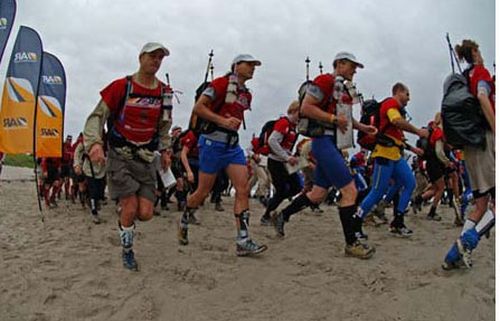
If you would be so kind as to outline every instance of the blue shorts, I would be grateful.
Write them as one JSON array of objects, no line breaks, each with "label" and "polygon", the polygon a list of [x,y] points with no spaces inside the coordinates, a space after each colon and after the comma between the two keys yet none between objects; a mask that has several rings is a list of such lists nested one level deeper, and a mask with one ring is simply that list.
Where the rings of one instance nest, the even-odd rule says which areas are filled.
[{"label": "blue shorts", "polygon": [[232,147],[225,143],[211,140],[201,135],[198,142],[199,148],[199,170],[207,174],[215,174],[226,167],[231,164],[243,165],[246,166],[246,159],[242,148],[238,145]]},{"label": "blue shorts", "polygon": [[314,138],[312,142],[312,154],[317,163],[314,172],[314,184],[327,189],[332,185],[339,190],[349,184],[353,179],[344,159],[336,146],[332,136],[321,136],[320,137]]}]

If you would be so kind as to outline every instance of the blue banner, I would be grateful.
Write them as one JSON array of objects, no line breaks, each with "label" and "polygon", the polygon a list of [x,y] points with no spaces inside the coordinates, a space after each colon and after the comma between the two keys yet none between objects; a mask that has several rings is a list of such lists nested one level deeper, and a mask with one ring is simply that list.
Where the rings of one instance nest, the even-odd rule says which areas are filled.
[{"label": "blue banner", "polygon": [[2,57],[13,25],[16,11],[16,0],[0,0],[0,62]]},{"label": "blue banner", "polygon": [[33,139],[34,134],[36,98],[38,95],[38,88],[42,63],[42,43],[40,38],[36,31],[28,27],[21,26],[17,36],[10,60],[3,91],[2,103],[0,107],[0,150],[9,154],[28,153],[33,153],[34,149]]},{"label": "blue banner", "polygon": [[66,78],[63,65],[57,57],[50,53],[44,52],[43,54],[40,84],[38,95],[38,103],[36,113],[36,153],[36,157],[62,157],[63,131],[64,118],[66,95]]}]

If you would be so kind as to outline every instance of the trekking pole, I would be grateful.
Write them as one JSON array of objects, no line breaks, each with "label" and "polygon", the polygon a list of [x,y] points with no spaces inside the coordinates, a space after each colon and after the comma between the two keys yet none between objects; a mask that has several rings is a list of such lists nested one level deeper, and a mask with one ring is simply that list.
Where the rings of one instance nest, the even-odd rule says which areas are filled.
[{"label": "trekking pole", "polygon": [[452,72],[455,73],[454,62],[456,61],[459,72],[462,73],[462,69],[461,69],[459,61],[451,44],[450,38],[449,37],[449,33],[446,33],[446,38],[448,45],[448,46],[450,53],[450,57],[452,69]]},{"label": "trekking pole", "polygon": [[306,81],[309,81],[309,67],[310,61],[309,56],[307,56],[305,61],[306,65]]},{"label": "trekking pole", "polygon": [[[209,73],[212,68],[213,70],[212,63],[212,59],[214,55],[213,53],[213,49],[212,49],[209,54],[209,58],[208,62],[204,79],[204,82],[207,82]],[[213,72],[212,74],[212,79],[213,77]]]},{"label": "trekking pole", "polygon": [[323,66],[320,60],[319,64],[319,68],[321,76],[323,73]]},{"label": "trekking pole", "polygon": [[214,79],[214,65],[211,61],[210,67],[210,71],[211,81],[215,80]]}]

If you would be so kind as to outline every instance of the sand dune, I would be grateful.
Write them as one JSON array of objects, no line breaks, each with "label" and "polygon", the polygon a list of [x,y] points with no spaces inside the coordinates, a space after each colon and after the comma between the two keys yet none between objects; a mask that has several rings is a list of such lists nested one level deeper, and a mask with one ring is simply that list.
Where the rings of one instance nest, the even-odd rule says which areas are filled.
[{"label": "sand dune", "polygon": [[408,224],[416,233],[411,240],[390,237],[385,226],[364,228],[378,249],[372,260],[364,261],[344,257],[340,225],[336,208],[324,206],[325,213],[321,215],[305,212],[294,217],[286,227],[287,237],[282,240],[274,239],[273,228],[258,226],[258,219],[264,209],[256,202],[252,202],[251,232],[254,238],[269,245],[269,250],[258,258],[237,258],[234,253],[234,230],[229,198],[224,198],[225,212],[215,212],[211,203],[198,213],[203,225],[190,228],[190,246],[182,247],[176,243],[175,224],[180,212],[166,211],[149,222],[138,224],[135,249],[140,268],[139,273],[129,272],[122,267],[114,206],[109,204],[102,209],[103,225],[92,225],[88,211],[62,200],[58,208],[44,211],[44,224],[38,211],[33,182],[1,181],[0,188],[0,320],[7,320],[220,320],[368,320],[372,321],[401,320],[494,320],[495,304],[495,282],[494,231],[491,238],[483,241],[475,252],[473,269],[445,272],[440,269],[441,260],[452,240],[458,236],[459,229],[452,226],[452,212],[446,207],[439,208],[445,220],[441,222],[428,222],[423,212],[417,216],[409,213]]}]

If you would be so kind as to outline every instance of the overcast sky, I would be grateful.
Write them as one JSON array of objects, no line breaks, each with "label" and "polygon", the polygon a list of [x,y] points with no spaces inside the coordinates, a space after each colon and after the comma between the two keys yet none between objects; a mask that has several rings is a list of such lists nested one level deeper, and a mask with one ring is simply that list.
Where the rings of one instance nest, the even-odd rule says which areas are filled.
[{"label": "overcast sky", "polygon": [[205,1],[197,0],[18,0],[17,17],[0,70],[2,82],[5,77],[6,64],[20,24],[30,26],[38,31],[44,44],[44,49],[58,56],[65,67],[68,81],[65,128],[66,133],[76,136],[82,129],[86,118],[99,100],[99,91],[113,80],[135,72],[138,67],[138,53],[144,42],[161,41],[172,53],[165,59],[158,75],[163,81],[165,72],[169,72],[172,85],[183,92],[181,103],[174,106],[174,123],[185,127],[192,108],[194,91],[203,79],[210,49],[214,50],[215,77],[227,72],[232,58],[239,53],[250,53],[263,62],[247,85],[251,88],[254,98],[251,111],[246,117],[248,129],[240,132],[245,147],[253,131],[258,133],[264,122],[284,113],[290,101],[296,98],[298,87],[305,78],[305,56],[311,56],[311,77],[319,75],[318,62],[322,61],[325,71],[331,72],[333,58],[338,51],[352,51],[366,67],[356,74],[355,81],[364,96],[380,99],[390,95],[391,86],[398,81],[406,83],[412,92],[408,109],[416,125],[421,126],[428,122],[440,106],[443,79],[451,70],[445,35],[448,31],[454,45],[463,39],[472,39],[478,42],[487,68],[492,72],[495,53],[495,2],[491,0],[449,0],[445,1],[425,0],[412,1],[404,0],[341,0],[280,1],[272,0]]}]

